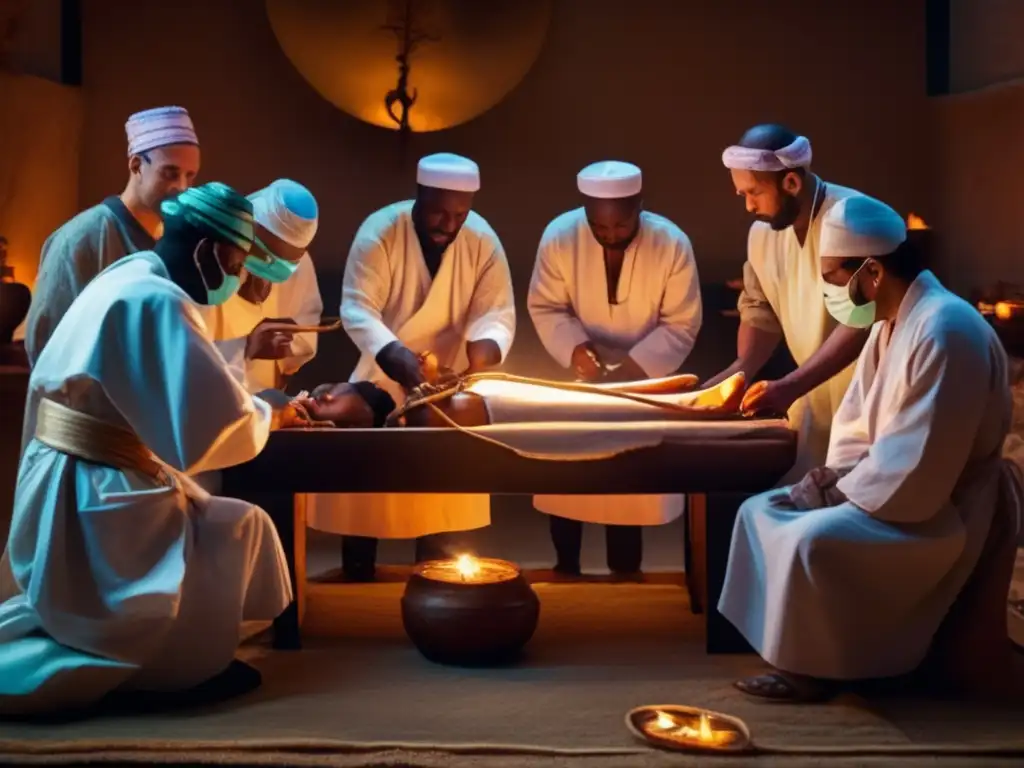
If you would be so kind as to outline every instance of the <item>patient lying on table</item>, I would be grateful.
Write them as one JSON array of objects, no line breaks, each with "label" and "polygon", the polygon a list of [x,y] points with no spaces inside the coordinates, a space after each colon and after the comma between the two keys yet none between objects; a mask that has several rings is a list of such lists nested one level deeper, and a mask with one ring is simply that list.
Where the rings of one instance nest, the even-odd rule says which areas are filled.
[{"label": "patient lying on table", "polygon": [[386,414],[388,426],[443,426],[470,427],[501,424],[557,422],[701,421],[738,415],[744,391],[744,375],[738,374],[709,389],[692,391],[697,378],[687,375],[614,385],[567,383],[525,378],[501,373],[482,373],[461,377],[443,377],[411,393],[408,400],[397,410],[387,393],[369,383],[320,385],[303,404],[313,418],[332,421],[338,426],[382,426]]}]

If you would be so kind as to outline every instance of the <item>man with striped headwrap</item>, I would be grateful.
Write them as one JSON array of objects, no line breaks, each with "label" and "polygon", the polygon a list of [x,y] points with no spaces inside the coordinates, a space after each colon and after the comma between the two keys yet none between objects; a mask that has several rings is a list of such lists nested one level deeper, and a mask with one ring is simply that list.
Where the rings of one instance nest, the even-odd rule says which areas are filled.
[{"label": "man with striped headwrap", "polygon": [[226,185],[213,183],[186,191],[163,206],[166,232],[154,249],[121,259],[89,283],[65,314],[36,363],[30,379],[25,431],[10,536],[0,575],[0,713],[48,712],[90,705],[108,693],[130,691],[162,701],[196,702],[247,691],[259,684],[259,672],[234,660],[242,621],[272,621],[292,598],[285,558],[272,523],[262,510],[240,501],[208,495],[189,476],[249,461],[261,451],[272,429],[300,422],[293,405],[277,409],[247,393],[231,374],[202,322],[198,306],[224,303],[238,288],[240,270],[254,239],[252,204]]},{"label": "man with striped headwrap", "polygon": [[128,254],[152,249],[161,231],[160,203],[192,185],[200,167],[200,153],[197,136],[188,112],[180,107],[169,105],[132,114],[126,124],[129,179],[121,196],[111,196],[77,215],[51,234],[43,245],[35,290],[27,319],[25,345],[30,362],[34,364],[55,327],[85,285],[109,265]]},{"label": "man with striped headwrap", "polygon": [[774,381],[758,381],[749,389],[743,403],[744,411],[786,412],[799,437],[797,461],[782,482],[794,482],[825,460],[831,421],[852,377],[853,364],[868,338],[865,331],[839,326],[825,309],[818,257],[822,218],[839,201],[862,193],[821,179],[811,171],[812,151],[810,140],[782,126],[769,124],[754,126],[736,144],[723,151],[722,163],[730,172],[737,195],[744,199],[747,211],[756,217],[748,235],[747,258],[743,268],[743,288],[738,304],[740,316],[736,361],[704,385],[713,385],[742,370],[750,382],[767,363],[783,339],[799,368],[789,375]]}]

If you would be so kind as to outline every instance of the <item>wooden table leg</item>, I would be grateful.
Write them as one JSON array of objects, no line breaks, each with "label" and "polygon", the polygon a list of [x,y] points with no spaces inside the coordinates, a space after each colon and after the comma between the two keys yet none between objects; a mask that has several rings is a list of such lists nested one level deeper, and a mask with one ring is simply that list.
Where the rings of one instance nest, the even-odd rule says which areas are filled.
[{"label": "wooden table leg", "polygon": [[706,653],[713,654],[753,653],[753,649],[739,632],[718,610],[718,603],[723,588],[733,529],[739,507],[748,496],[741,494],[708,494],[706,506],[706,571],[707,575],[706,630]]},{"label": "wooden table leg", "polygon": [[687,494],[685,503],[684,547],[685,575],[692,614],[700,614],[704,612],[707,601],[706,514],[706,496],[702,494]]},{"label": "wooden table leg", "polygon": [[294,566],[292,577],[298,613],[298,621],[300,629],[305,615],[307,601],[306,596],[308,580],[307,555],[307,523],[306,494],[294,494],[293,506]]},{"label": "wooden table leg", "polygon": [[[305,568],[305,524],[300,528],[296,527],[298,513],[295,497],[288,493],[249,494],[247,500],[260,506],[271,517],[284,550],[295,599],[273,622],[273,648],[283,650],[301,650],[300,615],[300,601],[304,604],[306,575]],[[304,523],[304,506],[302,517]]]}]

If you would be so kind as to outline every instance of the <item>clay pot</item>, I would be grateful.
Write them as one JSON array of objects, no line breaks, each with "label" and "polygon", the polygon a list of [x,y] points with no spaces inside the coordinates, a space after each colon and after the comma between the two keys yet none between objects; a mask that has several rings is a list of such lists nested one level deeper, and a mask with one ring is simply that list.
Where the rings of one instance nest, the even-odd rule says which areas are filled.
[{"label": "clay pot", "polygon": [[436,663],[460,666],[483,666],[505,664],[516,660],[534,633],[539,619],[540,605],[538,597],[517,567],[505,561],[480,559],[483,570],[479,579],[465,582],[438,574],[438,570],[451,565],[450,561],[431,561],[418,566],[408,581],[401,602],[402,619],[406,633],[425,658]]}]

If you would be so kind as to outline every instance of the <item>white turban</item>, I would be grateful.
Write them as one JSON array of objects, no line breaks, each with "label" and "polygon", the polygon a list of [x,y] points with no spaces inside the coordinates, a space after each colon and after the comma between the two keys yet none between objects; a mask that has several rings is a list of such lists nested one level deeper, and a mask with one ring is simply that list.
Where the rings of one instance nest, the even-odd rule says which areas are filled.
[{"label": "white turban", "polygon": [[882,257],[893,253],[907,238],[906,224],[901,216],[885,203],[865,195],[858,194],[839,201],[828,210],[823,219],[819,247],[820,257],[853,258]]},{"label": "white turban", "polygon": [[458,155],[449,153],[438,153],[424,157],[419,161],[417,173],[417,183],[423,186],[461,192],[477,192],[481,186],[479,166],[474,161]]},{"label": "white turban", "polygon": [[285,242],[294,247],[306,249],[313,239],[318,229],[318,206],[315,198],[308,189],[294,181],[287,179],[278,179],[263,189],[248,196],[253,205],[254,220]]},{"label": "white turban", "polygon": [[616,199],[632,197],[640,193],[642,189],[642,174],[640,168],[632,164],[618,161],[603,161],[589,165],[579,172],[577,179],[578,188],[581,193],[589,197],[605,199]]},{"label": "white turban", "polygon": [[723,152],[722,161],[726,168],[738,170],[773,172],[810,166],[812,155],[810,141],[805,136],[799,136],[789,145],[778,150],[758,149],[732,145]]},{"label": "white turban", "polygon": [[129,156],[140,154],[153,149],[174,144],[189,144],[198,145],[198,139],[188,112],[183,107],[167,106],[142,111],[131,115],[125,125]]}]

